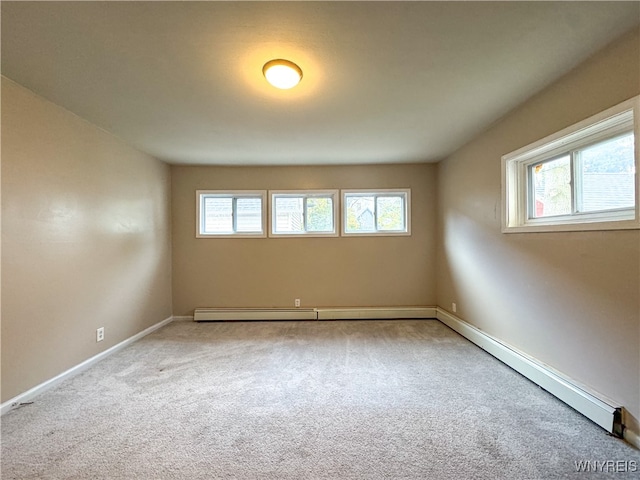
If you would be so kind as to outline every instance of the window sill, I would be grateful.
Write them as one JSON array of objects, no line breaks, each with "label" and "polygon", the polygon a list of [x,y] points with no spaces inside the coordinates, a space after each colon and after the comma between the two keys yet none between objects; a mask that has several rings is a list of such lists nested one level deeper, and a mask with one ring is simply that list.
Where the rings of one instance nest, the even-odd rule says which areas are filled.
[{"label": "window sill", "polygon": [[601,221],[566,223],[543,223],[529,224],[518,226],[507,226],[502,228],[502,233],[526,233],[549,232],[566,232],[589,231],[633,230],[640,229],[640,220],[623,220],[619,221]]},{"label": "window sill", "polygon": [[336,232],[329,233],[269,233],[269,238],[334,238],[340,235]]},{"label": "window sill", "polygon": [[209,239],[214,238],[234,239],[243,238],[266,238],[266,234],[262,233],[257,233],[255,234],[196,234],[196,238],[205,238]]}]

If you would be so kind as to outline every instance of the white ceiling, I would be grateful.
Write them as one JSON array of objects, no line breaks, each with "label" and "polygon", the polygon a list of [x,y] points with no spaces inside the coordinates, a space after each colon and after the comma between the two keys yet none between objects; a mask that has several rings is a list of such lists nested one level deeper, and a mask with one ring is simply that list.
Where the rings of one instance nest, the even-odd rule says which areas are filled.
[{"label": "white ceiling", "polygon": [[[640,23],[640,2],[90,2],[2,2],[2,74],[112,133],[141,150],[171,163],[234,165],[389,163],[439,161],[489,126],[493,122],[614,39]],[[285,58],[295,62],[305,71],[303,81],[291,91],[278,91],[266,83],[260,70],[265,62],[274,58]]]}]

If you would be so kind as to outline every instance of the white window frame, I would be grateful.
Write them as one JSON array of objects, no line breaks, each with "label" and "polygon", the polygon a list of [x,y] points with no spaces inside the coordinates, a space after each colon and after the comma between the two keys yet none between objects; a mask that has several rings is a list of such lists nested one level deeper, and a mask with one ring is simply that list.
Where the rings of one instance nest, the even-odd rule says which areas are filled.
[{"label": "white window frame", "polygon": [[[640,229],[640,188],[638,171],[640,154],[640,96],[637,96],[558,132],[506,155],[502,156],[502,202],[503,208],[502,229],[504,233]],[[581,213],[577,212],[565,215],[531,218],[530,211],[533,196],[530,184],[530,166],[554,159],[564,155],[573,155],[576,150],[620,135],[633,130],[634,136],[635,180],[635,201],[634,208]],[[580,186],[572,183],[571,187],[576,193]]]},{"label": "white window frame", "polygon": [[[266,226],[267,222],[267,190],[196,190],[196,238],[265,238],[267,234]],[[242,198],[261,198],[261,232],[242,232],[208,233],[203,233],[204,221],[204,212],[203,205],[204,199],[209,197],[230,198],[234,199],[233,205],[234,205],[233,215],[235,225],[235,200]]]},{"label": "white window frame", "polygon": [[[347,189],[341,190],[342,208],[341,207],[342,216],[341,231],[342,235],[347,237],[378,236],[411,236],[411,189],[405,188],[399,188],[397,189]],[[346,197],[352,195],[381,197],[388,196],[396,196],[400,195],[404,196],[405,202],[405,220],[405,230],[401,231],[387,231],[347,232],[347,204]],[[375,211],[374,213],[374,223],[375,221]]]},{"label": "white window frame", "polygon": [[[277,238],[292,237],[335,237],[339,236],[339,190],[335,189],[325,189],[321,190],[269,190],[269,197],[270,202],[269,213],[269,237]],[[333,230],[329,232],[306,231],[306,201],[304,206],[303,220],[305,227],[305,231],[299,232],[285,232],[281,233],[275,232],[276,204],[275,199],[278,197],[312,198],[317,197],[324,198],[331,197],[333,205]]]}]

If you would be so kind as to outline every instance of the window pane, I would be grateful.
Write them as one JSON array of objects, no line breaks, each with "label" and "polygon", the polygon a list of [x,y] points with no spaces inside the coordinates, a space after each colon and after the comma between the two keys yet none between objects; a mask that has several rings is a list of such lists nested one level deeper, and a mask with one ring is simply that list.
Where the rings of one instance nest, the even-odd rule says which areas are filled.
[{"label": "window pane", "polygon": [[404,198],[401,196],[377,197],[377,229],[381,231],[404,231]]},{"label": "window pane", "polygon": [[375,196],[346,196],[346,232],[371,232],[375,231],[375,208],[374,204],[375,200]]},{"label": "window pane", "polygon": [[204,202],[204,233],[233,233],[232,201],[232,197],[205,197]]},{"label": "window pane", "polygon": [[634,136],[632,132],[622,137],[614,138],[579,151],[579,173],[581,177],[581,193],[578,197],[578,211],[585,212],[590,212],[624,208],[633,208],[635,203],[634,150]]},{"label": "window pane", "polygon": [[558,215],[568,215],[572,213],[571,200],[571,167],[570,156],[567,155],[558,159],[530,166],[530,173],[532,180],[533,195],[535,203],[532,207],[530,214],[533,218],[546,217]]},{"label": "window pane", "polygon": [[262,232],[262,220],[261,216],[262,210],[262,202],[261,198],[238,198],[236,201],[236,231],[245,233],[250,232]]},{"label": "window pane", "polygon": [[274,230],[278,233],[299,233],[304,232],[303,215],[303,197],[275,197],[275,207]]},{"label": "window pane", "polygon": [[312,232],[331,232],[334,230],[333,221],[333,202],[331,198],[317,198],[311,197],[306,199],[307,201],[307,231]]}]

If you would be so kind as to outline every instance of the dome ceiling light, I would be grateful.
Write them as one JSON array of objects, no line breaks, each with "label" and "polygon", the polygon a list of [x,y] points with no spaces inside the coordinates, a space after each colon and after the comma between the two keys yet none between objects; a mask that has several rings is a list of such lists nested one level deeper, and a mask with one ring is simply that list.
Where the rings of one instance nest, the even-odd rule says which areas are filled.
[{"label": "dome ceiling light", "polygon": [[268,82],[275,87],[281,89],[288,89],[292,88],[298,84],[302,78],[303,73],[299,66],[290,61],[282,59],[275,59],[268,62],[264,65],[262,70],[265,77]]}]

